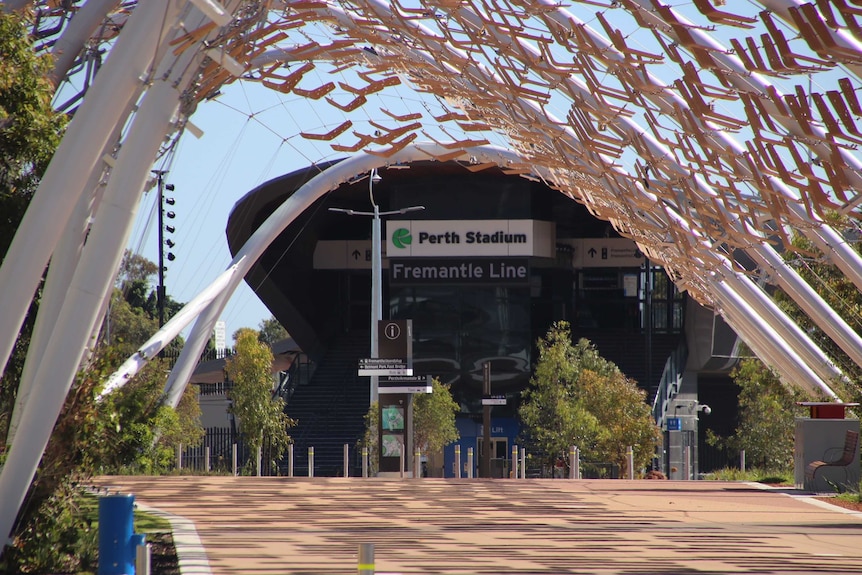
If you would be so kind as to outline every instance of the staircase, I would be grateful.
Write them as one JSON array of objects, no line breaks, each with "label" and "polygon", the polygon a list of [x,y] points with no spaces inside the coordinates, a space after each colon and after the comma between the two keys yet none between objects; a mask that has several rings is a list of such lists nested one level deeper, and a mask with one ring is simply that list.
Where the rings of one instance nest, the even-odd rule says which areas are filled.
[{"label": "staircase", "polygon": [[[357,440],[364,434],[364,418],[369,406],[369,377],[357,377],[358,359],[369,356],[370,338],[369,333],[365,330],[348,332],[335,341],[318,365],[308,384],[299,387],[292,395],[285,411],[292,418],[298,420],[298,424],[289,431],[294,443],[294,476],[308,476],[308,448],[314,446],[314,476],[343,476],[343,447],[345,443],[350,445],[352,475],[359,459],[355,453]],[[286,459],[280,465],[282,473],[286,474],[288,463]]]}]

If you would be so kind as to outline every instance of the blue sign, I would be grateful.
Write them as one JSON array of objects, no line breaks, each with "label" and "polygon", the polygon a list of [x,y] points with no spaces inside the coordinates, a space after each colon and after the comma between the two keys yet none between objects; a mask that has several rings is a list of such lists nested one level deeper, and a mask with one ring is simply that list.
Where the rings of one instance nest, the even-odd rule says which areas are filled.
[{"label": "blue sign", "polygon": [[681,418],[667,418],[666,423],[668,431],[681,431]]}]

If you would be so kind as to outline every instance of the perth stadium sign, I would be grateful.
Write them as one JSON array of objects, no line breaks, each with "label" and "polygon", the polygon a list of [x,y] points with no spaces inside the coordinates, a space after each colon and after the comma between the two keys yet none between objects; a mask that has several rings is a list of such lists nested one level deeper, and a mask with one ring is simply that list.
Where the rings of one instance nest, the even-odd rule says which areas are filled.
[{"label": "perth stadium sign", "polygon": [[414,257],[516,256],[554,257],[554,222],[533,220],[411,220],[411,221],[386,221],[386,253],[389,258]]}]

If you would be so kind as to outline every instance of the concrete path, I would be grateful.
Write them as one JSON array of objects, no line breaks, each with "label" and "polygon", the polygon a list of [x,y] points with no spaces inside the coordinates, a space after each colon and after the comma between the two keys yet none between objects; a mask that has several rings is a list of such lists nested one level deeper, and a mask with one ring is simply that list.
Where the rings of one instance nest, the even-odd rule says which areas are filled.
[{"label": "concrete path", "polygon": [[374,543],[377,573],[514,574],[775,574],[829,573],[862,574],[862,516],[807,498],[742,483],[603,480],[423,480],[318,478],[178,477],[104,477],[97,484],[137,496],[135,501],[193,521],[207,557],[196,559],[215,575],[250,574],[348,574],[357,572],[357,554],[360,543]]}]

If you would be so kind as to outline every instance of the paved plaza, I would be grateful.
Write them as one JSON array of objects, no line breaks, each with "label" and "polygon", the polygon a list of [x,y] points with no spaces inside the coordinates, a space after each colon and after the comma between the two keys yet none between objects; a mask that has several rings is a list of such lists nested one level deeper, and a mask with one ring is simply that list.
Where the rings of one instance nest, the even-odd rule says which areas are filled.
[{"label": "paved plaza", "polygon": [[[848,512],[792,491],[769,490],[748,483],[602,480],[501,480],[205,477],[177,476],[169,477],[103,477],[97,484],[134,495],[138,503],[173,514],[181,529],[176,532],[183,574],[356,574],[359,544],[374,543],[377,573],[470,574],[708,574],[741,573],[763,574],[824,573],[862,574],[862,514]],[[195,541],[193,524],[201,545]]]}]

